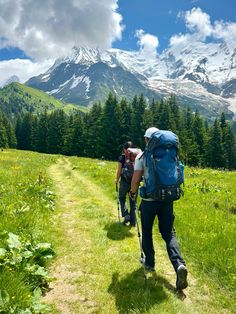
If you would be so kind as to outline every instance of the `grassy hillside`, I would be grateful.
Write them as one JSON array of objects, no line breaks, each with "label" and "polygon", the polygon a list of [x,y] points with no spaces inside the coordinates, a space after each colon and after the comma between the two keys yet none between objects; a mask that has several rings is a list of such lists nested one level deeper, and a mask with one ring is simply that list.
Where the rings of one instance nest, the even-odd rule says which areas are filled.
[{"label": "grassy hillside", "polygon": [[[185,196],[175,203],[176,229],[182,252],[189,270],[189,288],[181,295],[174,293],[175,275],[169,262],[163,241],[158,233],[157,223],[154,232],[156,256],[156,274],[144,281],[142,268],[139,263],[139,246],[136,229],[123,226],[118,224],[114,182],[116,163],[92,159],[73,157],[67,157],[12,150],[7,150],[0,153],[0,191],[1,195],[0,244],[0,312],[5,314],[14,309],[16,313],[46,313],[46,306],[40,303],[41,289],[46,290],[46,281],[50,281],[51,276],[55,277],[55,281],[49,285],[54,288],[45,295],[44,302],[55,305],[55,313],[146,313],[150,314],[161,313],[235,313],[236,276],[235,217],[236,209],[236,173],[208,169],[186,168]],[[48,276],[46,268],[54,253],[54,249],[57,255]],[[53,248],[47,243],[53,243]]]},{"label": "grassy hillside", "polygon": [[27,112],[41,113],[45,111],[52,111],[56,109],[62,109],[66,112],[70,112],[76,110],[85,110],[84,107],[71,104],[67,104],[49,95],[44,92],[27,86],[19,83],[11,83],[5,87],[0,90],[0,108],[4,113],[9,114],[16,114],[20,112],[26,113]]}]

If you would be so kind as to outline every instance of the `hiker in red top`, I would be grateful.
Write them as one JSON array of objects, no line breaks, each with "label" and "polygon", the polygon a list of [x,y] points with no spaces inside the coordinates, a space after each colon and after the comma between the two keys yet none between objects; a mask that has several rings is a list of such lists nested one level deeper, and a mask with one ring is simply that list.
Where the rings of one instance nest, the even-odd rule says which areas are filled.
[{"label": "hiker in red top", "polygon": [[137,155],[141,150],[137,148],[134,148],[133,142],[129,141],[124,144],[123,148],[123,152],[121,156],[119,156],[118,160],[118,164],[115,182],[117,186],[119,182],[119,201],[120,201],[122,217],[124,217],[123,223],[125,224],[129,222],[131,226],[136,226],[136,217],[135,213],[136,205],[136,200],[132,199],[128,194],[130,206],[130,212],[128,212],[128,208],[126,202],[126,197],[130,190],[131,183],[133,172],[134,162]]}]

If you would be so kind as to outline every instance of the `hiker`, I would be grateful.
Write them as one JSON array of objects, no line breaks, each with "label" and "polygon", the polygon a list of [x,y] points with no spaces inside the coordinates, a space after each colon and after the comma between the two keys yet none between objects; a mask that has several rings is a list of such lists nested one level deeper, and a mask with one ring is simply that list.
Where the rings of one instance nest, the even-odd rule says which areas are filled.
[{"label": "hiker", "polygon": [[[130,226],[136,227],[136,217],[135,213],[136,205],[136,200],[129,197],[128,193],[129,193],[131,185],[131,181],[133,172],[133,168],[132,170],[132,174],[126,166],[129,162],[128,157],[127,157],[129,153],[128,149],[133,149],[137,150],[131,141],[127,141],[124,145],[122,154],[118,159],[118,164],[115,182],[116,186],[117,186],[119,182],[119,200],[121,208],[122,217],[124,218],[123,223],[123,224],[130,223]],[[126,198],[128,194],[129,199],[130,207],[130,212],[128,212],[128,208],[126,202]],[[135,156],[136,157],[137,153]]]},{"label": "hiker", "polygon": [[[144,268],[148,271],[155,271],[155,253],[153,243],[152,229],[155,217],[158,217],[159,230],[166,243],[166,246],[169,258],[174,268],[177,275],[176,286],[177,290],[181,290],[186,288],[188,284],[187,281],[187,269],[184,261],[181,255],[180,249],[177,241],[173,224],[174,224],[173,201],[160,201],[141,194],[142,201],[140,205],[142,233],[142,247],[145,258],[139,261],[144,264]],[[141,154],[136,157],[134,168],[134,172],[131,185],[130,197],[134,198],[138,190],[140,181],[143,175],[143,188],[147,187],[150,181],[148,165],[146,161],[145,154]],[[153,134],[160,130],[155,127],[152,127],[147,129],[144,136],[145,142],[147,147],[149,141]],[[162,131],[167,132],[176,135],[169,131]]]}]

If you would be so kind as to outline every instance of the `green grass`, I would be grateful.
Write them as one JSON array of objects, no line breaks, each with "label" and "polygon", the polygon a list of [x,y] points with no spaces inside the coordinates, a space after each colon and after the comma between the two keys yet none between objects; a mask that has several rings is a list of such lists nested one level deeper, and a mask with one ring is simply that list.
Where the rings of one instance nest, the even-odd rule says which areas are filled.
[{"label": "green grass", "polygon": [[30,152],[11,150],[4,150],[0,155],[0,265],[0,313],[17,313],[24,310],[30,309],[32,313],[38,313],[41,306],[38,302],[41,294],[40,290],[35,289],[39,287],[43,288],[49,278],[46,271],[47,261],[55,254],[49,244],[44,243],[50,241],[51,226],[50,222],[54,208],[54,200],[55,196],[51,189],[51,182],[47,174],[47,170],[48,166],[56,161],[57,156],[39,154]]},{"label": "green grass", "polygon": [[[44,257],[53,255],[53,251],[42,243],[52,242],[58,256],[55,262],[56,273],[52,272],[59,282],[62,278],[62,289],[58,298],[47,302],[54,303],[55,313],[59,313],[58,305],[65,304],[64,313],[69,309],[73,313],[150,313],[233,313],[235,309],[236,280],[235,239],[236,173],[208,169],[186,168],[185,194],[183,198],[175,203],[177,237],[190,274],[190,286],[187,290],[187,301],[183,302],[174,292],[175,275],[168,259],[163,242],[155,226],[154,233],[157,272],[156,276],[149,276],[145,284],[143,271],[138,262],[140,253],[136,228],[131,229],[118,224],[114,182],[117,163],[85,158],[55,156],[12,150],[6,150],[0,154],[0,245],[0,313],[10,313],[10,309],[31,309],[32,314],[46,311],[39,302],[41,293],[35,289],[44,278],[48,279],[48,274],[44,272],[48,264]],[[74,296],[79,297],[67,303],[67,298]],[[54,209],[54,191],[56,191],[56,208]],[[25,257],[32,253],[34,258]],[[33,269],[33,265],[37,265],[37,269]],[[22,263],[21,256],[25,256]],[[5,306],[5,312],[1,309]]]},{"label": "green grass", "polygon": [[226,292],[236,294],[236,245],[235,247],[236,232],[235,228],[236,218],[235,214],[236,210],[236,172],[220,171],[208,169],[195,169],[189,168],[187,172],[185,188],[185,195],[183,199],[176,203],[176,214],[177,212],[176,226],[184,254],[189,262],[194,263],[198,269],[206,275],[211,277],[213,281],[222,286]]},{"label": "green grass", "polygon": [[42,113],[46,110],[48,112],[58,109],[64,110],[67,114],[80,110],[84,112],[85,108],[81,106],[73,104],[68,104],[61,101],[52,96],[51,96],[44,92],[35,88],[30,87],[23,84],[17,83],[13,83],[1,89],[0,90],[0,102],[2,111],[9,113],[9,109],[12,108],[13,112],[21,112],[25,113],[27,112]]},{"label": "green grass", "polygon": [[[197,272],[199,271],[204,275],[210,276],[214,282],[224,289],[228,293],[234,295],[236,292],[236,248],[235,244],[236,234],[235,226],[236,220],[236,172],[220,171],[209,169],[186,168],[185,191],[185,196],[179,201],[175,203],[176,213],[176,220],[175,224],[178,234],[179,241],[185,258],[189,262],[195,266]],[[108,192],[110,196],[114,195],[114,175],[116,167],[113,162],[89,161],[86,166],[86,160],[74,161],[80,169],[84,165],[84,174],[101,186]]]}]

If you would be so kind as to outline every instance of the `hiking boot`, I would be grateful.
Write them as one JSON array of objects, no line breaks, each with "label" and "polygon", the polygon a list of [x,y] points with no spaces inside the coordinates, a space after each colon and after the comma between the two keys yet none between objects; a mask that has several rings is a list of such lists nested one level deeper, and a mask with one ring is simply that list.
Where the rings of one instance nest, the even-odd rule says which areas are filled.
[{"label": "hiking boot", "polygon": [[146,263],[145,261],[144,264],[143,263],[145,271],[150,272],[155,272],[155,268],[151,266],[150,266],[147,264]]},{"label": "hiking boot", "polygon": [[126,215],[124,218],[123,223],[124,224],[128,223],[130,220],[130,215]]},{"label": "hiking boot", "polygon": [[177,268],[177,272],[175,273],[177,273],[176,288],[178,290],[182,290],[186,288],[187,288],[188,284],[187,279],[187,274],[188,274],[186,266],[182,264],[183,265],[181,265]]}]

